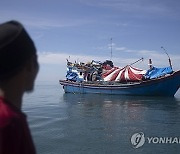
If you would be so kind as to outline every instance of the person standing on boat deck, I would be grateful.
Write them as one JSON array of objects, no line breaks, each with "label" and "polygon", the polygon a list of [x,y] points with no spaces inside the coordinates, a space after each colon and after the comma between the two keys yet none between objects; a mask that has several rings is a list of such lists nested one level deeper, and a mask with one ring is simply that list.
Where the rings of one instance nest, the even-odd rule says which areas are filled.
[{"label": "person standing on boat deck", "polygon": [[22,108],[22,99],[24,92],[28,92],[33,91],[34,83],[36,77],[39,69],[39,65],[37,59],[36,49],[34,44],[30,37],[26,31],[22,24],[16,21],[9,21],[0,25],[0,154],[34,154],[36,153],[35,149],[29,128],[27,123],[26,116],[22,111],[21,106]]}]

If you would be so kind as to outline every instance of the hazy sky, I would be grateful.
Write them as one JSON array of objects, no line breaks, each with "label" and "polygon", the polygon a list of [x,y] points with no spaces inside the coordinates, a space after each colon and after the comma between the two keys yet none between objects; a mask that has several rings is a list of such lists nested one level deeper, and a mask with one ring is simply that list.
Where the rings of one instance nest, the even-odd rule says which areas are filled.
[{"label": "hazy sky", "polygon": [[142,57],[145,58],[143,62],[136,66],[144,69],[148,69],[148,59],[152,58],[153,63],[158,67],[168,66],[168,59],[161,47],[162,46],[166,49],[172,60],[174,70],[180,69],[180,1],[178,0],[0,0],[0,22],[2,22],[13,19],[22,22],[33,39],[37,48],[39,56],[39,60],[41,67],[40,72],[38,77],[38,81],[52,80],[58,82],[58,79],[64,78],[66,69],[66,60],[70,55],[70,60],[74,61],[75,60],[87,62],[93,59],[103,61],[110,58],[110,40],[112,37],[113,52],[112,59],[117,66],[124,66],[133,62]]}]

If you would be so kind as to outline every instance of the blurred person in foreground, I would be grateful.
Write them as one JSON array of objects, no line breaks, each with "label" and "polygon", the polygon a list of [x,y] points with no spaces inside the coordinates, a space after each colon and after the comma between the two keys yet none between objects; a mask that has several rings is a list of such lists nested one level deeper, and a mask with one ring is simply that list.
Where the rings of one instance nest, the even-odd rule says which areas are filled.
[{"label": "blurred person in foreground", "polygon": [[22,111],[22,103],[23,93],[33,91],[34,83],[37,74],[39,69],[39,65],[38,65],[36,49],[34,44],[30,37],[26,31],[22,24],[16,21],[11,21],[4,23],[0,24],[0,154],[35,154],[36,152],[26,118],[26,115]]}]

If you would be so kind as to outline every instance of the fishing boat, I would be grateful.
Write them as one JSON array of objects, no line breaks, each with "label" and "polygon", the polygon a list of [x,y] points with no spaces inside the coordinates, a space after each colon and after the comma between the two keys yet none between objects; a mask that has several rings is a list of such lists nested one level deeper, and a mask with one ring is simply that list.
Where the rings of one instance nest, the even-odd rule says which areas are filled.
[{"label": "fishing boat", "polygon": [[[173,97],[178,90],[180,86],[180,70],[176,71],[172,70],[171,62],[169,59],[170,65],[169,67],[159,68],[152,66],[152,62],[150,58],[149,62],[150,68],[149,70],[144,70],[133,67],[133,63],[122,68],[114,66],[112,61],[106,60],[105,62],[95,61],[94,60],[90,63],[72,63],[67,60],[67,72],[65,80],[59,80],[59,82],[63,87],[64,91],[67,93],[80,93],[85,94],[83,93],[105,94],[126,95],[149,96],[168,96]],[[136,61],[135,63],[141,60]]]}]

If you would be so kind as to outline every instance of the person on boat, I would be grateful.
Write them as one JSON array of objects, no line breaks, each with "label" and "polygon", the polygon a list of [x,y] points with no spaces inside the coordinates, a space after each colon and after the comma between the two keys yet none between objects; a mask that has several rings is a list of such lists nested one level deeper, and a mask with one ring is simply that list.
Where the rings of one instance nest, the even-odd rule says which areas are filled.
[{"label": "person on boat", "polygon": [[36,77],[39,69],[39,65],[37,59],[37,55],[35,46],[32,40],[26,31],[22,24],[16,21],[9,21],[4,23],[0,24],[0,154],[35,154],[36,152],[35,148],[28,125],[26,118],[26,116],[22,111],[22,103],[23,93],[33,91],[34,83]]}]

